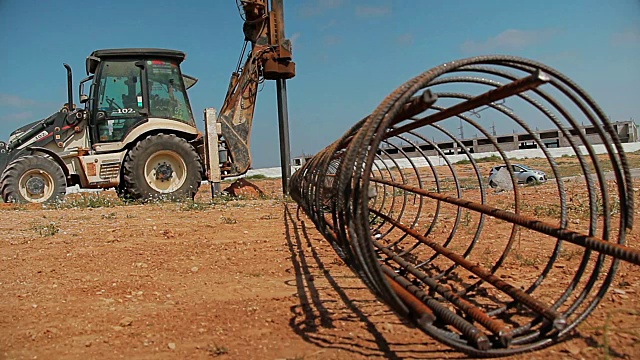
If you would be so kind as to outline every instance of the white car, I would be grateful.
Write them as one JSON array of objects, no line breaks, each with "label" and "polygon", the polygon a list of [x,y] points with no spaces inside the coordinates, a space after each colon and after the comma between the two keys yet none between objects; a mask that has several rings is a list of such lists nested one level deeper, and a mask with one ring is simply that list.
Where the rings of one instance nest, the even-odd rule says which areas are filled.
[{"label": "white car", "polygon": [[[532,184],[538,182],[547,182],[547,177],[545,173],[541,171],[533,169],[525,165],[519,164],[512,164],[511,167],[513,172],[516,179],[519,184]],[[500,170],[508,167],[505,165],[501,165],[492,168],[490,172],[489,181],[489,185],[492,187],[496,187],[498,186],[497,182],[493,181],[493,180]]]}]

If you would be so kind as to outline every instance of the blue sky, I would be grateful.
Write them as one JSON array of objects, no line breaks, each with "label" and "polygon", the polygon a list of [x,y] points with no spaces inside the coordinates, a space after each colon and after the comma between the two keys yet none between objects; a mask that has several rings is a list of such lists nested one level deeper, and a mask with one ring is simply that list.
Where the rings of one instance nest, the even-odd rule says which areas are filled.
[{"label": "blue sky", "polygon": [[[464,57],[494,53],[518,55],[545,62],[570,76],[596,99],[613,120],[640,119],[640,0],[569,0],[505,1],[309,0],[285,0],[286,33],[293,40],[298,76],[288,82],[292,156],[318,151],[340,136],[354,123],[372,111],[386,95],[408,79],[440,63]],[[66,100],[66,79],[62,62],[68,62],[75,71],[74,84],[84,77],[84,59],[95,49],[121,47],[154,47],[180,49],[188,54],[182,71],[201,80],[190,91],[191,102],[201,130],[204,107],[221,107],[230,73],[234,70],[242,44],[242,23],[233,0],[152,1],[118,0],[99,2],[71,1],[0,0],[0,69],[0,139],[7,141],[9,133],[22,124],[45,117],[56,111]],[[278,130],[274,82],[267,82],[259,95],[252,140],[254,167],[277,166],[279,162]]]}]

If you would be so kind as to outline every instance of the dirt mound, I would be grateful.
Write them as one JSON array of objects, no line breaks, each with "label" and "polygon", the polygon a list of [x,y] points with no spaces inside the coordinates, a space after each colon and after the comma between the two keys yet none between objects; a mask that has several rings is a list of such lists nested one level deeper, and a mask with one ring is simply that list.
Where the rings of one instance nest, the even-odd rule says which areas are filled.
[{"label": "dirt mound", "polygon": [[232,183],[229,187],[223,189],[223,191],[234,197],[239,197],[251,199],[257,199],[265,196],[263,190],[253,183],[243,178],[240,178]]}]

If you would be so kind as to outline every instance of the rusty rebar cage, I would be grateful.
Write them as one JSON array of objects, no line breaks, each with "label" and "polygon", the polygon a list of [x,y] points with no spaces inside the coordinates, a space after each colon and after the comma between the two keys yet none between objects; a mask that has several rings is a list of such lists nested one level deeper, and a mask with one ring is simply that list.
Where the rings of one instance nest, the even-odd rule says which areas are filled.
[{"label": "rusty rebar cage", "polygon": [[[625,237],[633,222],[633,191],[631,178],[620,138],[602,110],[582,89],[558,71],[537,62],[510,56],[483,56],[450,62],[433,68],[407,82],[389,95],[373,112],[305,164],[291,179],[290,194],[337,252],[370,289],[394,311],[437,340],[472,356],[495,357],[536,350],[562,340],[593,311],[613,281],[619,260],[640,264],[640,251],[624,247]],[[520,134],[518,140],[538,153],[537,168],[544,170],[546,183],[519,179],[505,145],[489,125]],[[509,174],[499,187],[487,180],[490,170],[470,145],[451,132],[456,127],[478,134],[478,141],[493,148],[493,159],[506,166]],[[569,146],[563,158],[559,150],[549,148],[530,124],[555,129]],[[436,137],[452,142],[452,148],[444,149],[435,142]],[[579,175],[567,178],[568,170]]]}]

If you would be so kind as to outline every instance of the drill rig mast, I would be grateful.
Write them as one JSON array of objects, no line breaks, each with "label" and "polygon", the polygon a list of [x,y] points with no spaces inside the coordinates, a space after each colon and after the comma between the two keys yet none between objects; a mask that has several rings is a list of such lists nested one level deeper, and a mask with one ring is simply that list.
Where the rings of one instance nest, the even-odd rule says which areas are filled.
[{"label": "drill rig mast", "polygon": [[[221,177],[237,176],[246,173],[251,164],[250,143],[250,136],[258,87],[264,80],[276,80],[280,83],[295,76],[295,64],[292,60],[290,40],[284,39],[284,28],[282,10],[282,0],[273,0],[274,5],[270,11],[267,0],[242,0],[237,3],[243,15],[244,23],[243,30],[245,37],[245,42],[237,69],[232,74],[226,96],[217,120],[221,124],[222,146],[228,151],[229,161],[223,164],[221,170]],[[250,43],[250,51],[243,66],[239,65]],[[288,153],[288,137],[286,147]],[[283,173],[283,181],[287,174]],[[278,105],[282,107],[282,100]],[[286,109],[286,97],[284,105]]]}]

